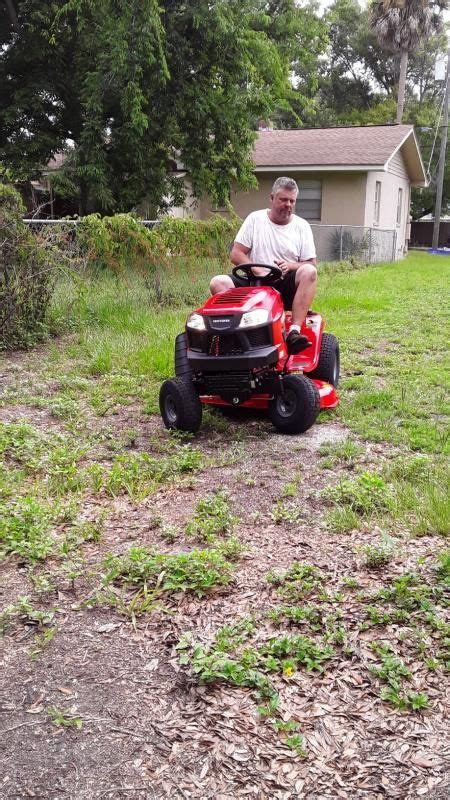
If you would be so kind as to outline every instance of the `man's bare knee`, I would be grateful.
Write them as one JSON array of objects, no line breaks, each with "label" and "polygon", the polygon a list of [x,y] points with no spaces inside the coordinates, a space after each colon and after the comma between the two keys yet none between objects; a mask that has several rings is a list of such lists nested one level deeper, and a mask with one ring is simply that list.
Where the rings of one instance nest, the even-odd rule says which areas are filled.
[{"label": "man's bare knee", "polygon": [[211,295],[215,294],[222,291],[226,291],[227,289],[234,288],[233,280],[227,275],[217,275],[213,277],[210,283],[210,291]]},{"label": "man's bare knee", "polygon": [[300,282],[304,283],[308,283],[315,284],[317,281],[317,271],[316,267],[312,264],[302,264],[298,269],[296,275],[296,283],[297,287]]}]

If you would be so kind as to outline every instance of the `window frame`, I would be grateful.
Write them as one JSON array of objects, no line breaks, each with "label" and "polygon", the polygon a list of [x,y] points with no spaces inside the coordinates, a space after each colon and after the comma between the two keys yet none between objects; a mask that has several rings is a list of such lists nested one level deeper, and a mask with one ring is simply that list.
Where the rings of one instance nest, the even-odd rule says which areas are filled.
[{"label": "window frame", "polygon": [[[321,222],[322,216],[323,181],[320,179],[303,179],[297,181],[299,191],[295,207],[295,214],[308,221],[309,222]],[[318,190],[319,194],[317,198],[306,198],[306,202],[314,203],[318,204],[317,208],[318,208],[319,215],[312,216],[307,209],[303,209],[300,207],[302,202],[305,202],[305,198],[302,197],[302,194],[306,189],[311,191]],[[316,205],[313,210],[315,211]]]},{"label": "window frame", "polygon": [[399,187],[398,189],[397,200],[396,226],[400,226],[402,222],[403,199],[403,187]]},{"label": "window frame", "polygon": [[375,185],[374,210],[374,225],[379,226],[380,221],[381,199],[381,192],[382,184],[381,180],[376,180]]}]

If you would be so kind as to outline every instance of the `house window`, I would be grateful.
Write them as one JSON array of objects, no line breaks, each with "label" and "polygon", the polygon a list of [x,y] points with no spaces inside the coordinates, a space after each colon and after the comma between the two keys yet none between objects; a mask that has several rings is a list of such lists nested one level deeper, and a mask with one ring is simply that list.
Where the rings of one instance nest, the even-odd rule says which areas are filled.
[{"label": "house window", "polygon": [[380,212],[381,190],[381,182],[376,180],[375,190],[374,213],[374,224],[378,226],[380,219]]},{"label": "house window", "polygon": [[403,189],[399,187],[398,191],[397,212],[396,216],[396,220],[397,226],[401,224],[402,211],[403,193]]},{"label": "house window", "polygon": [[321,220],[322,190],[322,182],[317,180],[304,180],[298,182],[299,192],[296,204],[295,213],[307,220]]}]

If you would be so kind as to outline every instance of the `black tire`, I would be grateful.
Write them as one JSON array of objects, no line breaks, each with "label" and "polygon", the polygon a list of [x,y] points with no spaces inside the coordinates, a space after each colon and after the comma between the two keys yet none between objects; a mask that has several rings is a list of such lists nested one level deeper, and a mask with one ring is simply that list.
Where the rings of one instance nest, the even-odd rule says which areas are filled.
[{"label": "black tire", "polygon": [[177,377],[192,374],[187,356],[187,338],[185,333],[180,333],[175,340],[175,373]]},{"label": "black tire", "polygon": [[159,399],[160,411],[166,428],[171,429],[177,429],[187,432],[196,433],[200,426],[202,418],[202,406],[198,395],[190,378],[185,376],[166,380],[162,385],[160,390]]},{"label": "black tire", "polygon": [[320,396],[317,387],[305,375],[288,375],[283,378],[283,393],[278,393],[269,403],[269,415],[273,424],[281,433],[294,434],[305,432],[313,425],[320,411]]},{"label": "black tire", "polygon": [[312,371],[307,373],[309,378],[313,378],[325,381],[337,387],[340,375],[340,362],[339,343],[335,336],[329,333],[323,333],[319,358],[317,367]]}]

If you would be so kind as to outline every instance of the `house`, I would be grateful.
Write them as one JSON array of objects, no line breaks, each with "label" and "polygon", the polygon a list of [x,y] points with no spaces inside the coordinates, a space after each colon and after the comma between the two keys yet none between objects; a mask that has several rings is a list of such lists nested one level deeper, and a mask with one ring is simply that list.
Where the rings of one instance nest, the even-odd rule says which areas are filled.
[{"label": "house", "polygon": [[[426,186],[426,175],[413,125],[381,125],[377,126],[287,130],[258,130],[253,156],[258,189],[246,192],[237,189],[230,194],[231,204],[238,215],[244,217],[251,211],[267,207],[271,187],[276,177],[284,175],[294,178],[300,186],[296,212],[312,224],[319,258],[348,257],[360,244],[369,254],[368,260],[394,260],[404,255],[409,237],[410,192],[412,187]],[[197,206],[193,205],[188,213],[197,218],[205,219],[216,213],[226,213],[226,209],[215,209],[204,199]]]}]

